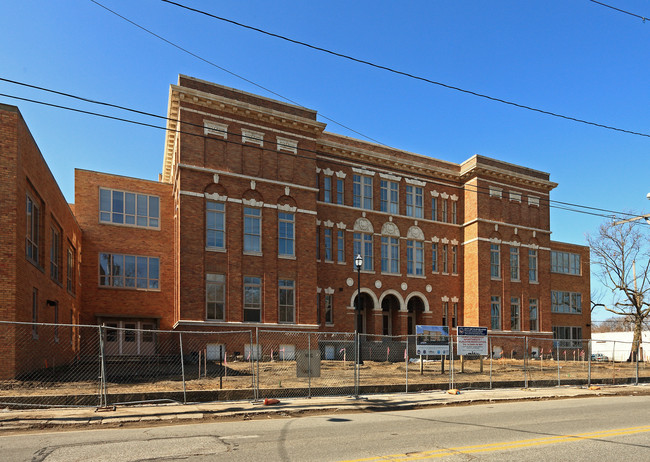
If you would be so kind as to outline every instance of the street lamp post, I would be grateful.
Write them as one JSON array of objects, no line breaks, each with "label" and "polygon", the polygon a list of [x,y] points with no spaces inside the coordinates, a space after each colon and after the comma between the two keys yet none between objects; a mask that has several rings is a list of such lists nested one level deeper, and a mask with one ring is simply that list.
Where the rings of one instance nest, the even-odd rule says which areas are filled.
[{"label": "street lamp post", "polygon": [[[358,275],[358,282],[357,301],[356,306],[357,314],[356,321],[357,325],[356,329],[357,331],[357,335],[359,336],[361,332],[362,321],[361,308],[360,278],[360,273],[363,263],[363,258],[359,253],[354,260]],[[361,356],[361,346],[360,337],[358,337],[358,344],[357,364],[364,364]]]}]

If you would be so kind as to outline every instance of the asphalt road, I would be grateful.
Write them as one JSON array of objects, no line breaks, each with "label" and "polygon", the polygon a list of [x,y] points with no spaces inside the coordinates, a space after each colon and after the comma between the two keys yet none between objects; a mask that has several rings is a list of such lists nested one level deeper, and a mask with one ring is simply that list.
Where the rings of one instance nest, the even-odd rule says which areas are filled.
[{"label": "asphalt road", "polygon": [[650,461],[650,396],[620,396],[564,400],[503,403],[456,407],[441,407],[411,411],[324,415],[304,417],[127,429],[102,429],[30,433],[0,437],[0,461],[141,461],[145,460],[230,461],[384,461],[388,460],[573,461]]}]

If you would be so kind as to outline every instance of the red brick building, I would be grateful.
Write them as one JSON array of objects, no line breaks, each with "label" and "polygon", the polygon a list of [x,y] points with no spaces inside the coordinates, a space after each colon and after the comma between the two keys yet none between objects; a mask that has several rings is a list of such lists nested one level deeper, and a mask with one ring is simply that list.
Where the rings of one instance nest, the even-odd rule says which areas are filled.
[{"label": "red brick building", "polygon": [[[283,330],[401,335],[414,333],[415,324],[487,326],[493,334],[574,340],[590,337],[589,282],[589,248],[550,241],[549,193],[556,186],[546,173],[477,155],[456,164],[326,132],[315,111],[184,76],[170,88],[167,132],[162,173],[158,182],[77,170],[73,216],[30,137],[28,148],[14,140],[28,132],[15,108],[2,107],[2,140],[14,157],[2,157],[3,174],[19,186],[2,185],[3,228],[2,263],[14,272],[27,271],[23,278],[39,291],[39,300],[53,300],[72,309],[74,321],[112,326],[188,330],[232,330],[262,327]],[[46,268],[32,263],[24,246],[27,215],[22,204],[31,197],[40,204],[42,249],[49,249],[48,229],[58,222],[62,242],[69,242],[80,270],[72,293],[54,282]],[[33,321],[30,295],[8,293],[2,300],[2,319]],[[151,354],[156,348],[145,335],[136,339],[114,339],[113,354]],[[357,277],[361,280],[361,316],[357,317]],[[359,275],[353,261],[357,253],[364,259]],[[45,295],[45,284],[56,294]],[[30,152],[29,162],[19,160]]]}]

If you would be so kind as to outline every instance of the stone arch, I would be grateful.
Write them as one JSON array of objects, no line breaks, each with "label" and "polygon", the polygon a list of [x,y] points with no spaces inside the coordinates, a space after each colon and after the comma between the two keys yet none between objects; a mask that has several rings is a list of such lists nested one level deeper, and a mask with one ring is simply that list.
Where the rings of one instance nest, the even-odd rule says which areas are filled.
[{"label": "stone arch", "polygon": [[380,310],[382,309],[382,304],[387,295],[392,295],[396,297],[400,304],[400,311],[404,311],[406,306],[404,299],[398,291],[393,289],[388,289],[382,293],[377,304],[375,309]]},{"label": "stone arch", "polygon": [[374,232],[374,228],[372,224],[368,219],[364,217],[359,217],[355,222],[354,226],[354,230],[366,233],[372,233]]},{"label": "stone arch", "polygon": [[406,311],[408,306],[408,302],[414,297],[419,297],[422,301],[424,306],[424,310],[425,314],[430,312],[430,308],[428,300],[426,296],[420,292],[419,291],[415,291],[410,293],[404,301],[404,305],[403,306],[405,311]]},{"label": "stone arch", "polygon": [[250,189],[242,193],[242,201],[244,205],[261,207],[264,203],[263,196],[257,191]]},{"label": "stone arch", "polygon": [[215,183],[209,183],[204,189],[204,194],[207,199],[218,200],[224,200],[228,194],[226,189],[223,185]]},{"label": "stone arch", "polygon": [[398,226],[394,223],[390,221],[385,223],[384,223],[381,229],[381,234],[385,236],[397,237],[398,239],[400,236],[400,234]]},{"label": "stone arch", "polygon": [[[369,295],[373,302],[373,305],[372,310],[376,309],[375,307],[379,306],[379,301],[374,292],[370,289],[362,286],[360,291],[363,295],[364,293],[368,295]],[[356,307],[355,301],[356,303],[357,290],[354,290],[354,291],[351,297],[350,306],[351,309],[355,309]]]},{"label": "stone arch", "polygon": [[277,204],[282,206],[296,208],[297,206],[296,200],[292,197],[287,195],[281,195],[277,200]]},{"label": "stone arch", "polygon": [[408,231],[407,234],[407,239],[424,241],[423,240],[425,239],[422,229],[417,226],[411,226]]}]

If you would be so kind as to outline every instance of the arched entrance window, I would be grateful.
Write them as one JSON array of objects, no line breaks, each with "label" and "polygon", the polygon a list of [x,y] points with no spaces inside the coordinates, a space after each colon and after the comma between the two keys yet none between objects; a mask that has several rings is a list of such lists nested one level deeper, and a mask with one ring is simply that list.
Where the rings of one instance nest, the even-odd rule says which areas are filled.
[{"label": "arched entrance window", "polygon": [[393,325],[393,317],[396,315],[400,308],[400,302],[396,296],[392,294],[387,294],[383,299],[381,304],[382,312],[382,335],[388,336],[393,335],[392,327]]}]

